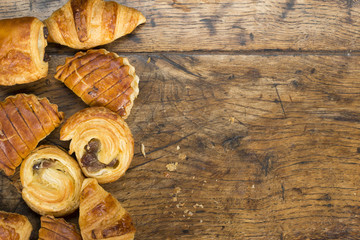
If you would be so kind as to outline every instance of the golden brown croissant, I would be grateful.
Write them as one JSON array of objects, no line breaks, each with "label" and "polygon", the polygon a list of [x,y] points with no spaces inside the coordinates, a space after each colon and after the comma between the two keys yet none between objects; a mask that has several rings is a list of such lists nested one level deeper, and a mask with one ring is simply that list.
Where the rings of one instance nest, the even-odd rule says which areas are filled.
[{"label": "golden brown croissant", "polygon": [[43,30],[44,26],[42,22],[38,19],[33,17],[25,17],[21,18],[9,19],[0,20],[0,85],[12,85],[32,82],[47,76],[48,70],[48,63],[43,61],[45,50],[47,43],[45,39]]},{"label": "golden brown croissant", "polygon": [[82,239],[80,233],[79,233],[74,225],[66,222],[64,219],[60,218],[55,218],[52,216],[42,216],[41,219],[41,227],[39,231],[39,240],[62,240],[66,239],[71,240],[80,240]]},{"label": "golden brown croissant", "polygon": [[49,30],[48,42],[54,42],[77,49],[87,49],[106,44],[111,42],[118,38],[130,33],[139,25],[146,22],[146,20],[142,13],[135,9],[124,6],[112,1],[94,0],[69,0],[64,6],[53,13],[45,22]]},{"label": "golden brown croissant", "polygon": [[16,167],[20,165],[23,158],[24,158],[37,146],[38,142],[45,138],[49,134],[57,127],[58,127],[64,118],[64,114],[58,111],[57,105],[51,103],[45,98],[39,98],[34,95],[20,94],[7,97],[4,101],[0,103],[0,169],[4,171],[7,176],[14,174]]},{"label": "golden brown croissant", "polygon": [[130,129],[124,120],[117,114],[103,107],[92,107],[80,111],[69,118],[60,130],[60,140],[71,140],[69,154],[75,153],[78,161],[82,169],[84,174],[88,177],[96,178],[101,183],[113,182],[123,175],[130,165],[134,152],[134,141]]},{"label": "golden brown croissant", "polygon": [[125,119],[130,113],[133,103],[139,92],[138,84],[139,79],[135,72],[135,68],[131,66],[127,58],[120,57],[115,53],[108,52],[103,48],[98,50],[90,50],[85,53],[80,51],[73,57],[66,59],[65,64],[57,67],[55,78],[61,81],[77,95],[87,104],[91,106],[104,106],[117,113]]},{"label": "golden brown croissant", "polygon": [[0,239],[3,240],[28,240],[30,237],[32,230],[32,226],[27,217],[19,214],[0,211]]},{"label": "golden brown croissant", "polygon": [[71,213],[78,207],[81,187],[83,179],[82,173],[76,161],[64,151],[54,146],[46,145],[39,147],[30,153],[24,160],[20,169],[20,179],[23,187],[22,192],[22,196],[25,201],[32,210],[42,215],[48,214],[58,217]]},{"label": "golden brown croissant", "polygon": [[130,240],[134,239],[135,229],[130,215],[112,195],[104,190],[97,182],[95,179],[90,178],[84,180],[81,193],[80,202],[80,208],[79,223],[81,234],[84,240],[97,239],[105,239]]}]

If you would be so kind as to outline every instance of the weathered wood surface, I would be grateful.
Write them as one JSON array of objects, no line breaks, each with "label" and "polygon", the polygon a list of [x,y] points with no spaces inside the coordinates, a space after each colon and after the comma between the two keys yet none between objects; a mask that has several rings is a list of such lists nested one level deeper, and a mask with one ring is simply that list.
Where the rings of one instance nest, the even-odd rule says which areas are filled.
[{"label": "weathered wood surface", "polygon": [[[262,0],[258,1],[252,0],[199,0],[195,1],[183,0],[125,0],[119,2],[142,11],[147,18],[148,22],[135,31],[135,33],[109,44],[107,48],[117,51],[126,52],[182,51],[232,51],[269,49],[296,50],[329,50],[333,51],[344,50],[360,50],[360,2],[353,0],[334,0],[330,1],[314,0]],[[31,15],[36,16],[43,20],[50,16],[52,12],[62,6],[67,0],[2,0],[0,4],[0,17],[5,18]],[[58,51],[59,47],[52,47],[47,51]],[[65,51],[72,51],[67,48],[61,48]]]}]

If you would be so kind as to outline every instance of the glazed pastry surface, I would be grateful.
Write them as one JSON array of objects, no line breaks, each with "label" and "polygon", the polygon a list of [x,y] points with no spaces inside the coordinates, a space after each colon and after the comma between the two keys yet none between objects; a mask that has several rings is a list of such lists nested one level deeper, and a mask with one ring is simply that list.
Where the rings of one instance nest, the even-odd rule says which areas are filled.
[{"label": "glazed pastry surface", "polygon": [[43,60],[44,58],[45,49],[47,42],[44,36],[44,24],[39,19],[32,17],[24,17],[22,18],[6,19],[0,20],[0,85],[12,85],[32,82],[47,76],[48,70],[48,63]]},{"label": "glazed pastry surface", "polygon": [[55,78],[61,81],[86,103],[91,106],[104,106],[117,113],[125,119],[127,118],[130,113],[133,103],[139,92],[138,84],[140,79],[135,73],[135,68],[131,66],[127,58],[120,57],[115,53],[111,53],[104,49],[90,50],[86,52],[78,52],[74,57],[66,58],[65,64],[57,67]]},{"label": "glazed pastry surface", "polygon": [[87,49],[106,44],[111,42],[118,38],[130,33],[139,25],[146,22],[146,20],[142,13],[135,9],[124,6],[112,1],[94,0],[69,0],[64,6],[53,13],[45,22],[49,30],[48,42],[55,42],[76,49]]},{"label": "glazed pastry surface", "polygon": [[39,142],[52,132],[55,128],[59,126],[64,117],[64,113],[58,111],[57,105],[51,103],[45,98],[39,98],[34,95],[20,94],[8,97],[2,102],[0,102],[0,169],[4,171],[5,174],[9,176],[14,174],[15,170],[21,163],[23,158],[24,158],[36,147]]},{"label": "glazed pastry surface", "polygon": [[80,210],[79,223],[81,234],[84,240],[96,239],[119,240],[130,240],[134,239],[135,229],[130,215],[121,205],[118,200],[114,198],[111,194],[107,192],[99,185],[95,179],[88,178],[84,180],[82,187],[80,201]]},{"label": "glazed pastry surface", "polygon": [[19,214],[0,211],[0,239],[3,240],[29,240],[32,230],[32,226],[27,217]]},{"label": "glazed pastry surface", "polygon": [[103,107],[92,107],[81,110],[69,118],[60,130],[60,140],[66,141],[71,139],[69,154],[75,153],[77,159],[84,174],[88,177],[96,178],[101,183],[105,183],[112,182],[124,175],[130,164],[134,153],[134,141],[130,129],[124,120],[117,114]]},{"label": "glazed pastry surface", "polygon": [[60,218],[53,218],[55,217],[48,215],[50,216],[42,216],[41,219],[41,227],[39,231],[39,240],[62,240],[66,239],[71,240],[80,240],[82,239],[80,233],[79,233],[74,225],[66,222],[64,219]]},{"label": "glazed pastry surface", "polygon": [[20,179],[23,187],[22,192],[22,197],[31,209],[41,215],[52,215],[57,217],[66,215],[71,213],[78,208],[79,203],[80,191],[83,179],[82,173],[76,161],[65,152],[57,147],[49,145],[45,145],[39,147],[32,152],[23,162],[20,169]]}]

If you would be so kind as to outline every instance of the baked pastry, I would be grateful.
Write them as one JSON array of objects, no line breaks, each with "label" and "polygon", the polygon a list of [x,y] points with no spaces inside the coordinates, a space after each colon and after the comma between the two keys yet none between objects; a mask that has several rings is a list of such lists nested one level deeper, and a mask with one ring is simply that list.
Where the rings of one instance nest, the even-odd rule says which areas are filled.
[{"label": "baked pastry", "polygon": [[3,240],[28,240],[30,237],[32,230],[32,226],[27,217],[19,214],[0,211],[0,239]]},{"label": "baked pastry", "polygon": [[44,24],[38,19],[34,17],[24,17],[22,18],[6,19],[0,20],[0,85],[12,85],[32,82],[47,76],[48,70],[48,63],[43,60],[44,58],[45,48],[47,44],[44,34]]},{"label": "baked pastry", "polygon": [[41,227],[39,231],[39,240],[62,240],[66,239],[71,240],[80,240],[82,239],[80,233],[79,233],[74,225],[66,222],[64,219],[60,218],[54,218],[53,216],[47,215],[49,216],[42,216],[41,219]]},{"label": "baked pastry", "polygon": [[124,120],[117,114],[103,107],[94,107],[84,109],[76,113],[67,120],[60,130],[60,140],[66,141],[71,139],[69,154],[75,153],[76,157],[84,174],[88,177],[96,178],[99,183],[106,183],[115,181],[123,175],[130,165],[134,152],[134,141],[130,129]]},{"label": "baked pastry", "polygon": [[34,211],[42,215],[52,215],[57,217],[72,213],[77,207],[78,209],[80,193],[83,177],[80,168],[75,160],[65,152],[57,147],[49,145],[45,145],[39,147],[32,152],[23,162],[20,169],[20,179],[23,187],[22,192],[22,197],[30,208]]},{"label": "baked pastry", "polygon": [[4,171],[7,176],[14,174],[15,170],[21,163],[22,159],[26,157],[37,145],[44,138],[60,125],[64,117],[64,113],[58,111],[57,105],[51,103],[45,98],[39,98],[34,95],[20,94],[8,97],[2,102],[0,102],[0,169]]},{"label": "baked pastry", "polygon": [[55,78],[61,81],[86,103],[91,106],[104,106],[117,113],[125,119],[130,113],[133,103],[139,92],[138,84],[139,79],[135,72],[135,68],[131,66],[127,58],[120,57],[115,53],[108,52],[103,48],[98,50],[90,50],[85,53],[80,51],[73,57],[67,58],[64,65],[57,66]]},{"label": "baked pastry", "polygon": [[111,194],[107,192],[99,185],[95,179],[84,179],[81,192],[80,203],[79,223],[81,234],[84,240],[97,239],[105,239],[130,240],[134,239],[135,229],[130,215],[121,205],[118,200],[114,198]]},{"label": "baked pastry", "polygon": [[48,41],[58,43],[76,49],[87,49],[106,44],[111,42],[125,35],[130,33],[139,25],[146,22],[146,20],[142,13],[135,9],[124,6],[112,1],[94,0],[69,0],[64,6],[53,13],[45,22],[49,30],[49,34]]}]

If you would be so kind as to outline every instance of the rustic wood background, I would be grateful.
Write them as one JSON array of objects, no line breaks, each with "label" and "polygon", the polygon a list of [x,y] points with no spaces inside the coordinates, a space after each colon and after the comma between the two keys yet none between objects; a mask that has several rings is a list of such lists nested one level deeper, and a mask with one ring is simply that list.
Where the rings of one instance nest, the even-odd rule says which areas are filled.
[{"label": "rustic wood background", "polygon": [[[103,187],[116,197],[131,214],[137,227],[136,239],[305,239],[360,239],[360,65],[360,0],[168,0],[117,0],[122,4],[139,9],[149,20],[131,34],[104,47],[129,58],[140,78],[140,94],[127,121],[135,137],[135,157],[125,177]],[[53,77],[56,66],[64,62],[65,57],[72,55],[77,51],[51,43],[46,49],[51,58],[48,78],[33,83],[11,87],[0,87],[0,101],[9,95],[24,92],[46,97],[58,105],[68,117],[86,106],[78,97]],[[64,4],[67,0],[1,0],[0,5],[0,18],[36,16],[43,20]],[[11,178],[0,175],[0,210],[16,212],[27,215],[34,225],[33,240],[37,235],[40,218],[27,207],[16,188],[18,175]],[[60,142],[58,128],[44,141],[67,148],[68,142]],[[77,223],[78,212],[65,219]],[[167,165],[178,163],[175,171],[168,171]],[[141,144],[145,145],[146,157],[141,154]]]}]

